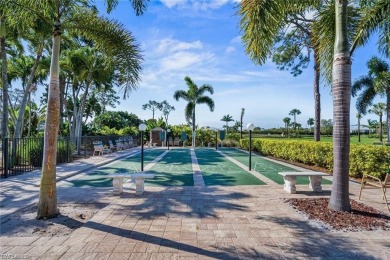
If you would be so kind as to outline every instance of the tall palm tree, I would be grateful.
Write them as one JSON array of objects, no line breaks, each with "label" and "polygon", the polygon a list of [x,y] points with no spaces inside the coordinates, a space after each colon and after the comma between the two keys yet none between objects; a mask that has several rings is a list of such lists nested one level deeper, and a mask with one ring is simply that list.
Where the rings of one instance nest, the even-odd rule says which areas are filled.
[{"label": "tall palm tree", "polygon": [[376,103],[378,104],[374,104],[368,111],[368,113],[371,113],[379,116],[379,138],[380,142],[382,142],[383,130],[383,124],[382,120],[383,114],[386,110],[386,106],[385,103]]},{"label": "tall palm tree", "polygon": [[352,95],[355,96],[359,93],[358,98],[356,104],[358,111],[362,114],[366,114],[368,107],[372,105],[374,98],[378,96],[386,96],[387,126],[387,139],[390,143],[390,67],[388,63],[381,59],[377,57],[373,57],[367,62],[367,66],[369,69],[368,75],[363,76],[358,79],[354,83],[352,87]]},{"label": "tall palm tree", "polygon": [[333,131],[334,162],[333,175],[333,180],[331,196],[329,202],[329,208],[338,211],[350,211],[351,207],[349,197],[349,164],[350,138],[350,110],[351,88],[351,59],[349,49],[349,44],[347,32],[348,28],[347,14],[348,0],[335,0],[335,14],[336,36],[334,46],[334,56],[332,80],[333,106],[333,120],[334,124]]},{"label": "tall palm tree", "polygon": [[356,117],[358,120],[358,140],[359,144],[361,142],[360,129],[361,124],[362,114],[358,112],[356,115]]},{"label": "tall palm tree", "polygon": [[311,126],[314,125],[314,119],[313,118],[309,118],[307,121],[307,123],[310,129],[311,129]]},{"label": "tall palm tree", "polygon": [[176,101],[182,99],[188,102],[188,103],[185,109],[185,116],[186,120],[192,124],[192,132],[193,136],[192,141],[192,147],[195,147],[195,137],[194,139],[196,122],[195,114],[196,104],[205,104],[209,107],[210,111],[214,111],[215,106],[213,101],[210,97],[203,95],[207,92],[213,95],[214,91],[212,86],[208,84],[203,84],[202,86],[198,87],[193,81],[190,77],[186,76],[184,79],[188,87],[188,91],[180,90],[175,91],[173,96]]},{"label": "tall palm tree", "polygon": [[283,118],[283,120],[284,124],[285,122],[286,136],[287,138],[289,135],[289,126],[291,122],[291,118],[287,117]]},{"label": "tall palm tree", "polygon": [[241,108],[240,121],[240,139],[242,139],[242,133],[243,121],[245,110],[245,108]]},{"label": "tall palm tree", "polygon": [[[129,91],[135,88],[139,80],[140,62],[142,58],[140,54],[139,48],[131,34],[124,29],[123,25],[109,19],[98,16],[95,9],[84,1],[80,0],[73,0],[65,1],[55,0],[51,1],[41,0],[15,0],[4,3],[6,10],[16,10],[17,13],[27,13],[31,16],[39,17],[41,21],[53,26],[51,55],[50,80],[48,92],[47,109],[47,114],[44,135],[44,152],[43,156],[41,181],[37,217],[38,219],[52,217],[58,214],[57,203],[56,178],[56,169],[57,141],[60,118],[59,62],[59,58],[61,42],[61,36],[64,30],[70,30],[94,43],[96,47],[115,59],[115,62],[119,64],[118,68],[122,73],[122,82],[124,82],[124,95],[128,95]],[[137,15],[142,13],[146,7],[145,5],[146,1],[138,0],[133,0],[132,3]],[[118,1],[110,0],[106,0],[107,8],[110,12],[118,3]]]},{"label": "tall palm tree", "polygon": [[232,117],[232,115],[231,117],[228,113],[226,116],[225,114],[221,120],[222,121],[226,123],[226,136],[228,133],[228,123],[234,121]]},{"label": "tall palm tree", "polygon": [[289,112],[289,116],[290,115],[294,117],[294,128],[296,131],[296,123],[297,125],[296,120],[296,115],[300,115],[301,113],[302,112],[298,109],[293,109]]},{"label": "tall palm tree", "polygon": [[306,68],[312,59],[314,63],[314,80],[313,84],[315,111],[315,132],[314,137],[315,141],[320,141],[320,116],[321,112],[320,95],[320,63],[319,54],[315,42],[316,33],[312,30],[315,27],[316,19],[306,17],[305,13],[308,12],[317,14],[321,6],[322,1],[312,0],[303,1],[303,0],[268,1],[256,0],[242,0],[239,14],[242,16],[241,21],[241,27],[244,32],[243,38],[246,50],[251,59],[262,66],[271,54],[273,61],[277,64],[280,69],[291,69],[291,73],[296,76],[302,73],[302,68]]}]

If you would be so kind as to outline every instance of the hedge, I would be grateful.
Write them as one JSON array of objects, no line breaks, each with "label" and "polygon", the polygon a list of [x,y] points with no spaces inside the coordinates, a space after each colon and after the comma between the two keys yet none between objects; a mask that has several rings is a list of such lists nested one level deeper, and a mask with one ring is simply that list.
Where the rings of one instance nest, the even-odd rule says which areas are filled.
[{"label": "hedge", "polygon": [[[328,169],[329,171],[333,171],[333,144],[326,142],[311,142],[295,140],[256,139],[252,141],[252,149],[266,156],[271,156],[293,162],[297,162],[322,167]],[[362,177],[363,174],[369,174],[383,179],[390,166],[390,147],[386,146],[363,145],[357,144],[350,144],[350,170],[349,175],[352,177]],[[242,139],[240,142],[243,149],[248,149],[248,139]]]}]

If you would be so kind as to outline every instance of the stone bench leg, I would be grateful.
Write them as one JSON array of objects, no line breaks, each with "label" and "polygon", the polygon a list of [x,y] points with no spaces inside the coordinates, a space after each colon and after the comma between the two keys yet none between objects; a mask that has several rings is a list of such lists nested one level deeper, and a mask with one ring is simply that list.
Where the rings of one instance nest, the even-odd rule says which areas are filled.
[{"label": "stone bench leg", "polygon": [[295,193],[296,193],[296,176],[284,176],[284,190],[292,194]]},{"label": "stone bench leg", "polygon": [[135,180],[136,186],[136,195],[142,195],[144,191],[144,178],[138,178]]},{"label": "stone bench leg", "polygon": [[309,176],[310,182],[309,187],[312,191],[317,192],[322,192],[322,185],[321,187],[322,177],[320,176]]},{"label": "stone bench leg", "polygon": [[123,191],[123,177],[115,177],[117,178],[113,178],[113,194],[116,195],[120,195]]}]

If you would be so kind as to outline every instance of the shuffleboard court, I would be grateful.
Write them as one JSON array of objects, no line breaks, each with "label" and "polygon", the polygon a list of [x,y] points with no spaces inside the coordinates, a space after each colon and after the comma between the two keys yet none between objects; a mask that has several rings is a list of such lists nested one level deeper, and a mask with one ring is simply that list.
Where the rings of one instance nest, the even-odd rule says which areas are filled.
[{"label": "shuffleboard court", "polygon": [[[272,180],[279,184],[284,184],[283,176],[279,175],[278,172],[295,172],[293,171],[299,172],[296,169],[265,159],[260,156],[252,154],[252,169]],[[240,162],[245,165],[249,165],[249,157],[248,153],[239,150],[234,148],[223,148],[219,151],[221,151],[230,157]],[[296,178],[297,184],[309,184],[309,178],[300,176]],[[321,184],[331,184],[331,181],[323,179]]]},{"label": "shuffleboard court", "polygon": [[265,183],[227,159],[222,155],[211,149],[203,148],[205,149],[196,149],[195,151],[205,184],[209,186],[212,185],[230,186],[237,185],[265,185]]},{"label": "shuffleboard court", "polygon": [[[103,176],[116,173],[130,173],[139,172],[141,168],[141,155],[140,153],[131,157],[127,157],[116,161],[109,164],[105,166],[100,167],[97,169],[86,174],[68,179],[60,184],[65,186],[86,187],[112,187],[112,178],[106,178]],[[144,151],[144,166],[150,163],[156,158],[160,155],[165,152],[165,150],[157,149],[152,149]]]},{"label": "shuffleboard court", "polygon": [[154,173],[157,175],[152,179],[148,179],[144,181],[148,184],[159,186],[194,186],[193,176],[191,156],[189,149],[171,149],[168,153],[149,170],[150,173]]}]

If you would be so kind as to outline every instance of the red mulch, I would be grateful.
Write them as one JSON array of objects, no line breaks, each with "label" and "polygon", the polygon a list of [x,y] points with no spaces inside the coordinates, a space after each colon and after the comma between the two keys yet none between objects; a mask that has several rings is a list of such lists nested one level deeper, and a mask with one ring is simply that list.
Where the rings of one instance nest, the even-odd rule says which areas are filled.
[{"label": "red mulch", "polygon": [[328,208],[329,198],[322,198],[300,199],[294,198],[296,199],[288,199],[286,202],[290,204],[294,208],[308,216],[309,219],[319,221],[326,224],[330,229],[351,231],[372,230],[382,229],[385,230],[390,230],[390,216],[383,213],[373,208],[358,202],[351,200],[352,212],[340,212],[332,210]]}]

